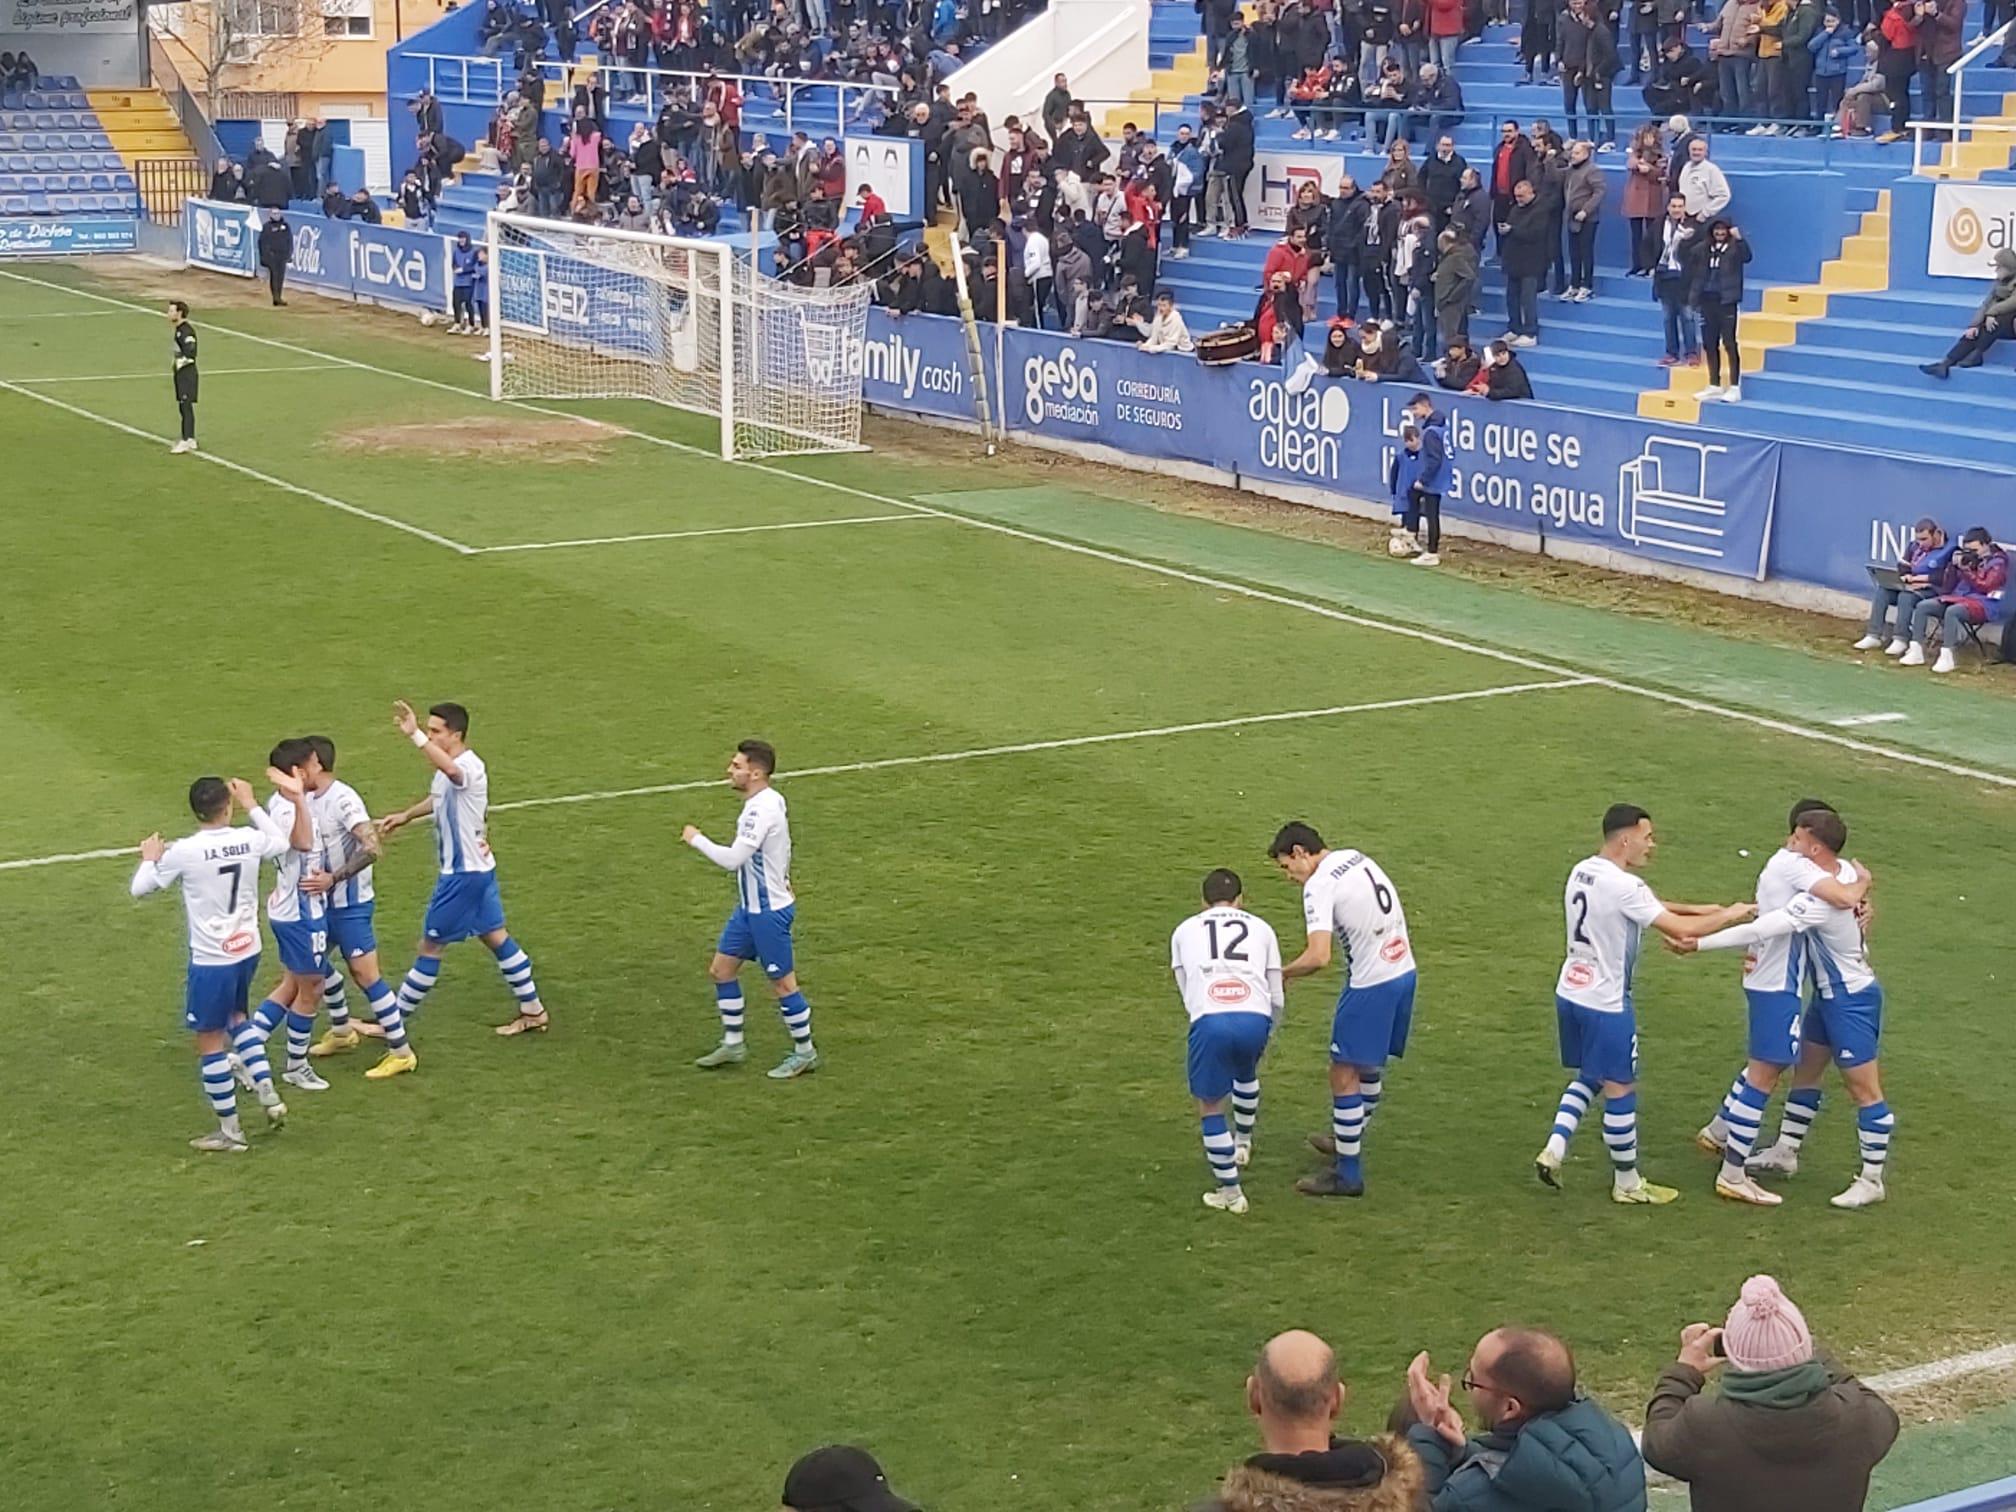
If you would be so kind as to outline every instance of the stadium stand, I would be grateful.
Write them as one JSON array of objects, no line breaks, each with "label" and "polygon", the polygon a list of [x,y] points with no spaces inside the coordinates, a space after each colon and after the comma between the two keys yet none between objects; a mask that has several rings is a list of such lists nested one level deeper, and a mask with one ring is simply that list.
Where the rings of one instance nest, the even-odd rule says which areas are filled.
[{"label": "stadium stand", "polygon": [[42,76],[34,89],[0,98],[0,216],[32,216],[86,213],[135,214],[139,204],[136,180],[73,76]]}]

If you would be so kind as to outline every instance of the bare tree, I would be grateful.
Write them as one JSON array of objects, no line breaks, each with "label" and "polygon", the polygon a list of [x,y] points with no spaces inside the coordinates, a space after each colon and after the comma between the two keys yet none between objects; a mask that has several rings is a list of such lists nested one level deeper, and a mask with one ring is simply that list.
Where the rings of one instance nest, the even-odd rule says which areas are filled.
[{"label": "bare tree", "polygon": [[327,50],[333,35],[330,28],[342,11],[325,0],[181,0],[172,4],[154,4],[147,9],[151,26],[178,42],[191,63],[209,115],[214,120],[225,88],[256,86],[251,80],[263,66],[311,61]]}]

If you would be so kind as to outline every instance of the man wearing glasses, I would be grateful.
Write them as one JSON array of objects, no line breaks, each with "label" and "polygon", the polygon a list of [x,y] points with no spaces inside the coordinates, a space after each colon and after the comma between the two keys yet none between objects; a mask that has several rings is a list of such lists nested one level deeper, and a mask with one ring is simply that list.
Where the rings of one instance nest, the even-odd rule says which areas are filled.
[{"label": "man wearing glasses", "polygon": [[1461,1414],[1451,1402],[1450,1376],[1431,1377],[1428,1354],[1417,1354],[1408,1371],[1408,1399],[1416,1420],[1407,1438],[1426,1468],[1434,1512],[1512,1512],[1581,1505],[1607,1512],[1642,1512],[1646,1505],[1645,1466],[1627,1428],[1606,1410],[1578,1392],[1573,1354],[1560,1338],[1540,1330],[1503,1327],[1484,1336],[1475,1347],[1461,1383],[1484,1432],[1467,1436]]}]

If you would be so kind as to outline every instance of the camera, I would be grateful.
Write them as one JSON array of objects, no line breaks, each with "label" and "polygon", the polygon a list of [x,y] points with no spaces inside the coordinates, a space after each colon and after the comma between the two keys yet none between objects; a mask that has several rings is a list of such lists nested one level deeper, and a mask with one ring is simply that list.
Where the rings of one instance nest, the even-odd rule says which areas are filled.
[{"label": "camera", "polygon": [[1956,550],[1955,559],[1958,564],[1970,568],[1978,566],[1982,560],[1982,553],[1977,549],[1970,546],[1962,546]]}]

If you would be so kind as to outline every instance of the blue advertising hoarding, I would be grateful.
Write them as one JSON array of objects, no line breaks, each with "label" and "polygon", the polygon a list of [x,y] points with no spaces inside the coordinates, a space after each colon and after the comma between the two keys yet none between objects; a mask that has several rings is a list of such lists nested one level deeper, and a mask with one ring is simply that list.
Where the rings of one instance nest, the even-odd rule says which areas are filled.
[{"label": "blue advertising hoarding", "polygon": [[446,239],[438,235],[345,220],[303,216],[290,221],[295,245],[289,263],[288,280],[328,292],[404,306],[445,312],[450,305],[449,264]]},{"label": "blue advertising hoarding", "polygon": [[[1434,403],[1448,418],[1452,474],[1443,509],[1451,517],[1703,570],[1754,578],[1763,576],[1777,481],[1775,442],[1541,405],[1499,403],[1433,390]],[[1296,392],[1281,368],[1252,363],[1208,368],[1185,356],[1145,354],[1133,346],[1009,328],[1004,334],[1009,428],[1114,447],[1135,456],[1210,466],[1247,478],[1378,499],[1386,495],[1391,458],[1399,446],[1403,407],[1416,386],[1320,377]]]},{"label": "blue advertising hoarding", "polygon": [[135,251],[137,243],[137,221],[132,217],[46,216],[0,219],[0,256],[37,257]]},{"label": "blue advertising hoarding", "polygon": [[[1860,596],[1868,590],[1867,563],[1896,560],[1920,514],[1934,514],[1951,534],[1981,524],[2002,540],[2016,539],[2016,474],[1931,459],[1849,451],[1529,402],[1494,402],[1429,389],[1448,421],[1452,477],[1443,505],[1445,516],[1663,564],[1746,578],[1800,583]],[[1030,438],[1098,445],[1146,462],[1180,462],[1216,469],[1232,484],[1251,479],[1378,501],[1388,497],[1387,472],[1413,385],[1321,379],[1293,393],[1282,369],[1248,362],[1212,369],[1184,356],[1144,354],[1130,345],[989,325],[980,331],[991,380],[998,342],[1006,389],[999,402],[1007,427]],[[956,318],[892,314],[873,309],[860,356],[865,401],[888,410],[971,420],[973,409],[963,333]]]},{"label": "blue advertising hoarding", "polygon": [[185,202],[183,219],[185,259],[193,266],[238,276],[251,277],[257,270],[258,213],[251,206],[192,199]]}]

